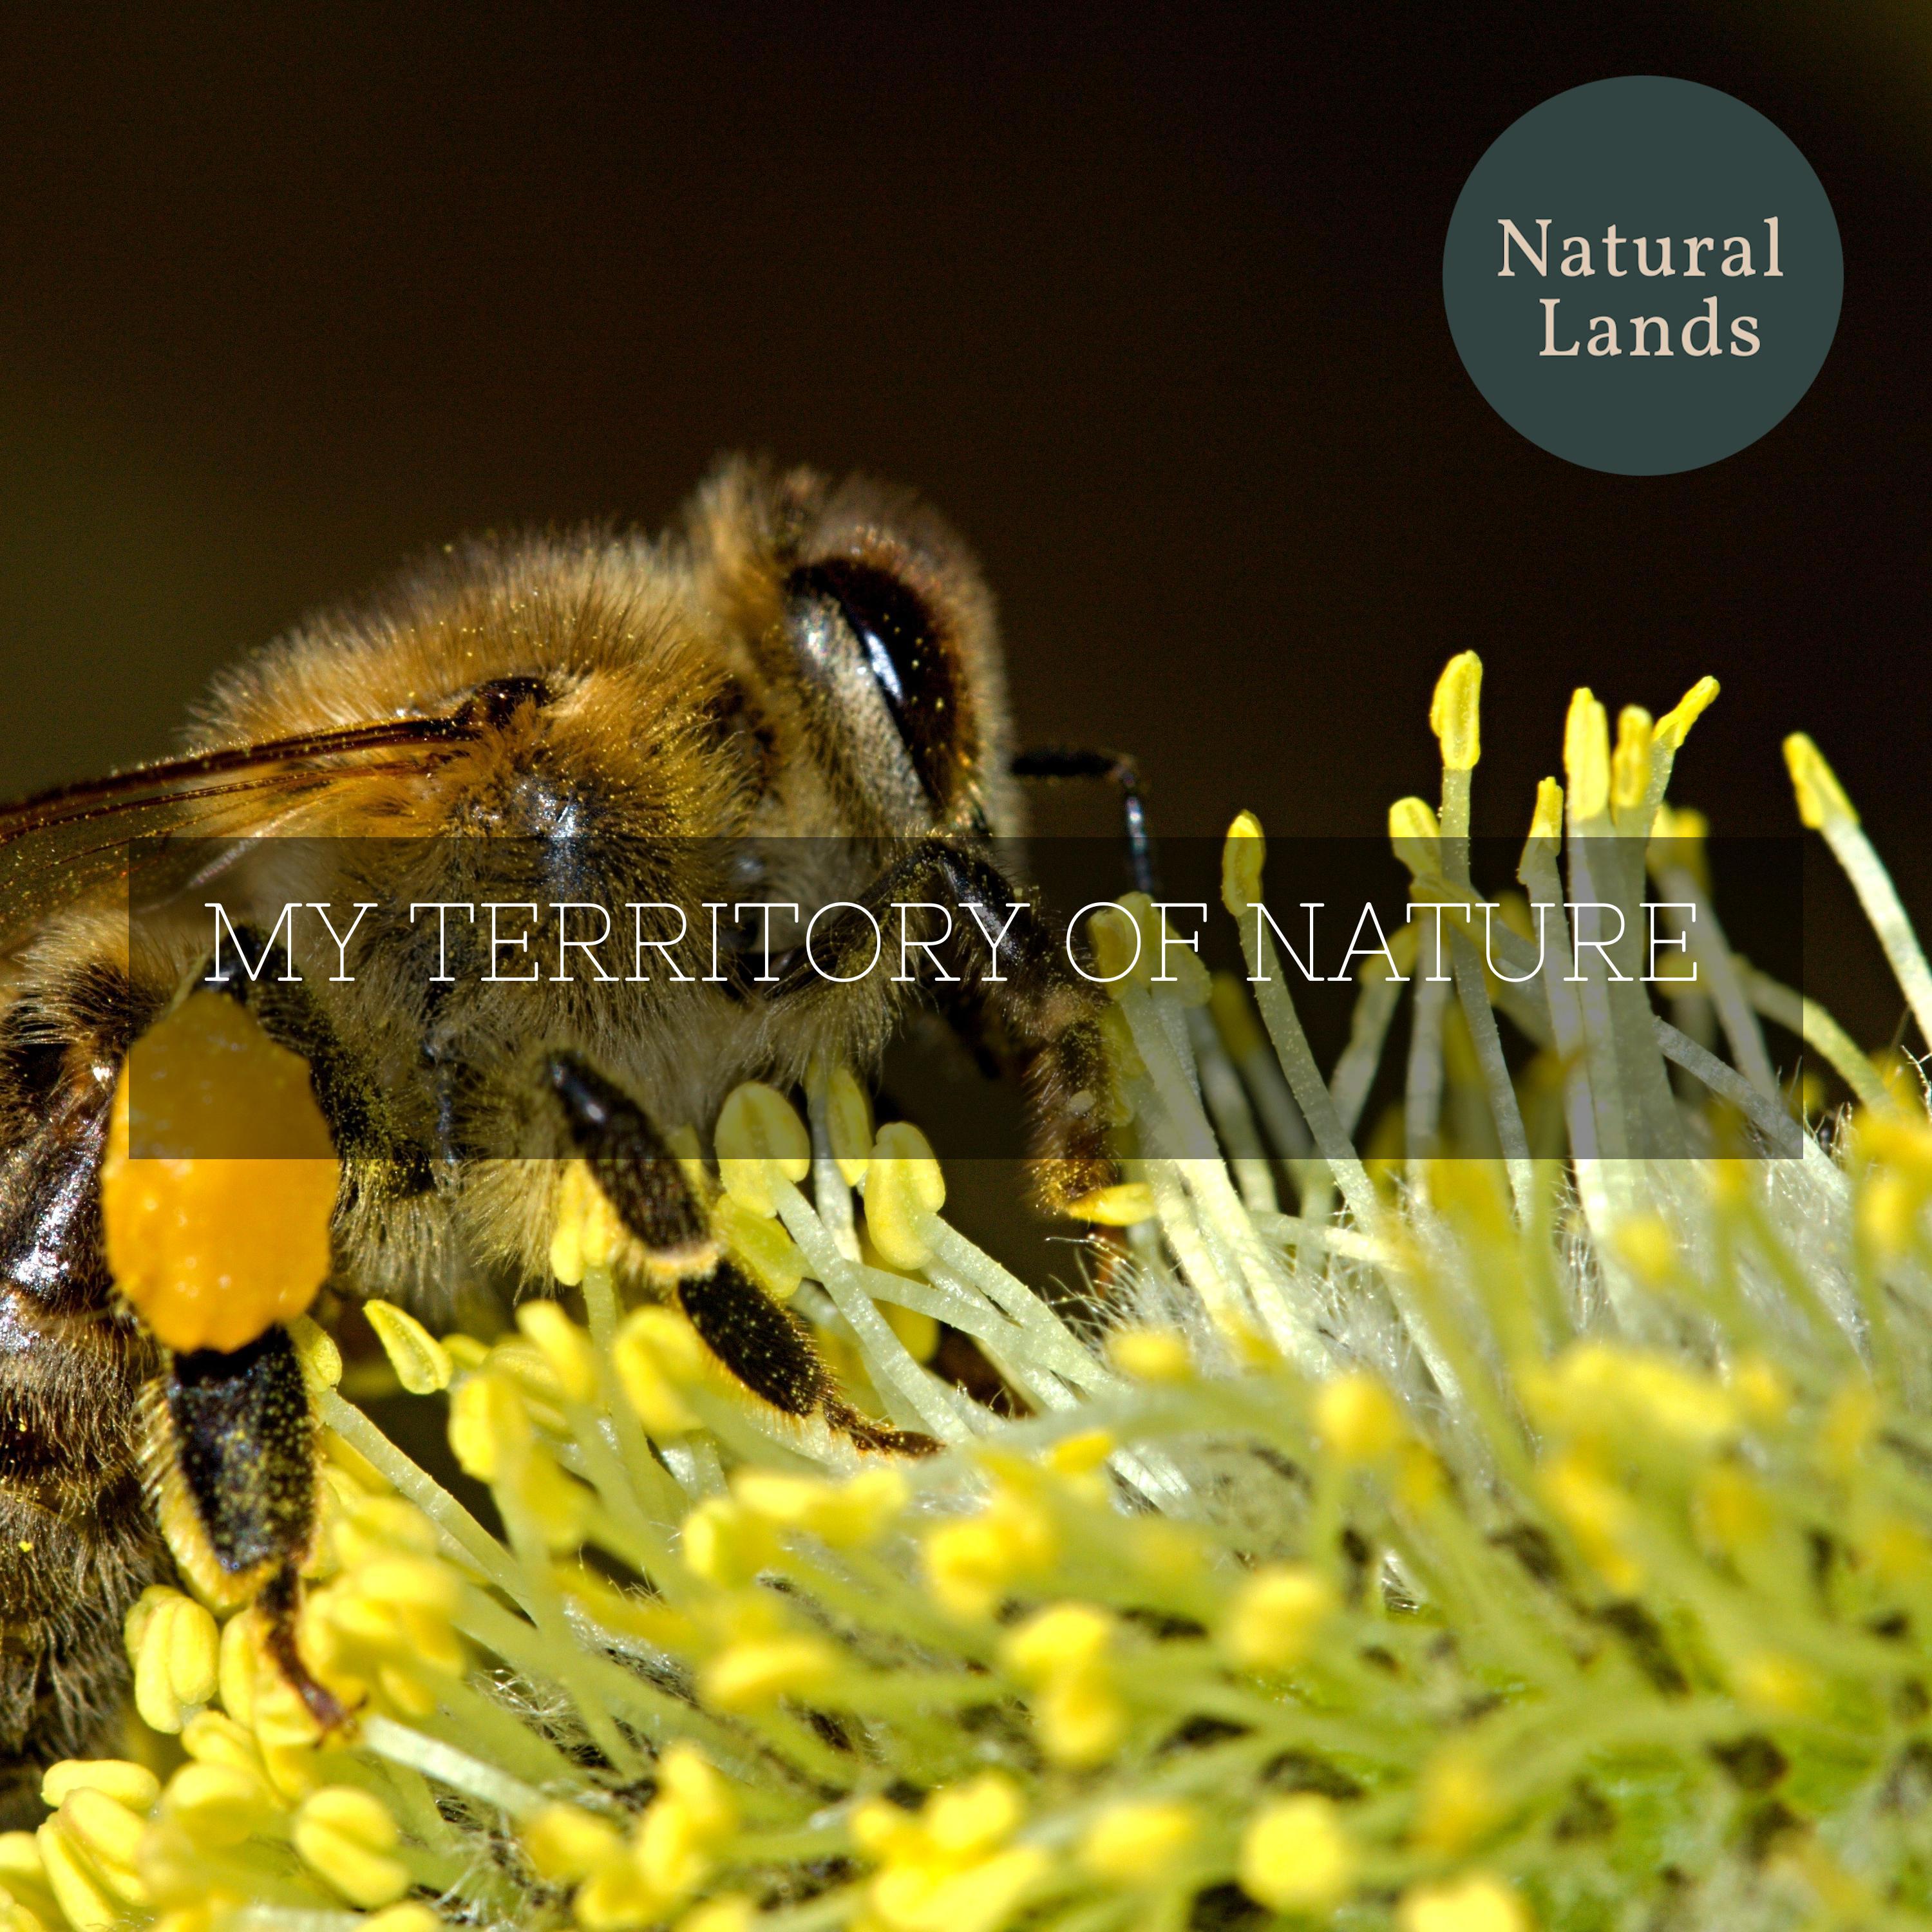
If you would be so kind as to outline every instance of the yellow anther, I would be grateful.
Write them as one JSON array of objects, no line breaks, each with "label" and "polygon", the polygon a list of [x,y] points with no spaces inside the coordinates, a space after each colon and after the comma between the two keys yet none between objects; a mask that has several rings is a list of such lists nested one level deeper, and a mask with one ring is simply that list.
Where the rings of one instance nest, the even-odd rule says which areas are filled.
[{"label": "yellow anther", "polygon": [[904,1508],[911,1493],[904,1477],[896,1468],[870,1468],[843,1482],[749,1468],[741,1471],[733,1478],[734,1497],[746,1509],[771,1523],[807,1532],[836,1547],[860,1547],[874,1540]]},{"label": "yellow anther", "polygon": [[46,1928],[58,1928],[63,1916],[52,1892],[35,1833],[21,1828],[0,1834],[0,1922],[10,1932],[46,1932]]},{"label": "yellow anther", "polygon": [[1550,1460],[1539,1473],[1539,1485],[1543,1495],[1570,1532],[1585,1558],[1613,1589],[1632,1593],[1641,1586],[1644,1574],[1628,1547],[1633,1519],[1633,1506],[1625,1493],[1603,1474],[1592,1459],[1580,1453],[1565,1453]]},{"label": "yellow anther", "polygon": [[1809,829],[1821,829],[1831,824],[1856,826],[1859,822],[1858,814],[1828,761],[1808,734],[1798,732],[1787,736],[1784,743],[1784,756],[1795,791],[1801,822]]},{"label": "yellow anther", "polygon": [[1552,777],[1545,777],[1539,782],[1529,835],[1531,842],[1557,842],[1562,838],[1565,799],[1563,788]]},{"label": "yellow anther", "polygon": [[1733,1672],[1733,1684],[1740,1701],[1768,1715],[1783,1717],[1801,1716],[1815,1706],[1818,1686],[1812,1672],[1804,1664],[1788,1654],[1767,1650],[1754,1652],[1737,1665]]},{"label": "yellow anther", "polygon": [[1096,1225],[1120,1227],[1132,1226],[1153,1218],[1156,1210],[1152,1190],[1145,1182],[1118,1182],[1092,1192],[1069,1204],[1066,1211],[1072,1217]]},{"label": "yellow anther", "polygon": [[1481,659],[1474,650],[1466,650],[1450,658],[1439,677],[1433,694],[1430,714],[1430,727],[1441,742],[1443,764],[1448,770],[1472,770],[1480,758],[1480,698],[1482,673]]},{"label": "yellow anther", "polygon": [[517,1324],[524,1336],[542,1352],[568,1400],[580,1403],[592,1402],[597,1394],[596,1360],[589,1334],[572,1321],[562,1307],[552,1300],[533,1300],[520,1304],[516,1311]]},{"label": "yellow anther", "polygon": [[777,1550],[766,1522],[735,1500],[715,1497],[704,1501],[685,1518],[682,1534],[682,1552],[686,1565],[698,1576],[722,1588],[737,1588],[751,1581],[775,1556]]},{"label": "yellow anther", "polygon": [[869,1097],[850,1070],[842,1065],[833,1068],[827,1082],[825,1105],[826,1129],[832,1152],[846,1184],[856,1187],[863,1180],[870,1161],[874,1141],[873,1115]]},{"label": "yellow anther", "polygon": [[1053,1868],[1052,1858],[1042,1846],[1013,1846],[960,1870],[941,1860],[928,1860],[890,1866],[874,1879],[869,1892],[874,1916],[890,1932],[1000,1932],[1018,1912],[1028,1896]]},{"label": "yellow anther", "polygon": [[1238,1869],[1240,1886],[1255,1900],[1274,1910],[1320,1910],[1337,1902],[1348,1889],[1357,1860],[1335,1804],[1326,1798],[1305,1793],[1264,1804],[1253,1814],[1242,1835]]},{"label": "yellow anther", "polygon": [[1604,706],[1587,688],[1579,688],[1574,694],[1566,721],[1564,739],[1564,761],[1572,822],[1588,822],[1604,816],[1610,800],[1610,748],[1607,717]]},{"label": "yellow anther", "polygon": [[524,1335],[508,1334],[491,1346],[486,1367],[508,1378],[526,1397],[554,1414],[567,1399],[564,1388],[545,1354]]},{"label": "yellow anther", "polygon": [[1651,715],[1644,708],[1632,705],[1625,706],[1619,714],[1617,740],[1612,758],[1611,777],[1612,805],[1620,809],[1630,810],[1641,805],[1650,782],[1654,729]]},{"label": "yellow anther", "polygon": [[1222,886],[1223,903],[1232,910],[1243,909],[1261,900],[1267,845],[1259,820],[1251,812],[1242,811],[1233,820],[1226,835],[1222,856]]},{"label": "yellow anther", "polygon": [[1286,1670],[1300,1662],[1308,1654],[1321,1627],[1340,1606],[1334,1586],[1318,1571],[1300,1564],[1274,1564],[1256,1571],[1236,1592],[1217,1636],[1222,1648],[1234,1662],[1250,1670]]},{"label": "yellow anther", "polygon": [[1453,1744],[1437,1752],[1423,1769],[1415,1830],[1418,1842],[1426,1849],[1450,1855],[1458,1854],[1501,1819],[1504,1807],[1487,1767],[1463,1745]]},{"label": "yellow anther", "polygon": [[1864,1160],[1907,1170],[1921,1184],[1932,1186],[1932,1125],[1905,1115],[1894,1116],[1864,1111],[1856,1117],[1855,1145],[1857,1154]]},{"label": "yellow anther", "polygon": [[612,1364],[628,1400],[650,1434],[661,1440],[683,1434],[698,1426],[696,1417],[679,1392],[679,1384],[698,1381],[704,1373],[701,1344],[686,1323],[667,1308],[644,1307],[633,1312],[620,1328],[612,1346]]},{"label": "yellow anther", "polygon": [[1049,1760],[1064,1765],[1080,1766],[1100,1763],[1116,1748],[1126,1730],[1126,1713],[1114,1688],[1108,1665],[1114,1623],[1109,1613],[1090,1605],[1063,1603],[1039,1612],[1009,1636],[1001,1647],[1004,1660],[1016,1674],[1040,1687],[1034,1710],[1038,1736]]},{"label": "yellow anther", "polygon": [[199,1846],[217,1849],[241,1844],[271,1819],[277,1808],[264,1776],[238,1766],[192,1762],[176,1772],[165,1788],[160,1804],[164,1814],[182,1826]]},{"label": "yellow anther", "polygon": [[242,1006],[220,994],[197,992],[135,1042],[116,1094],[101,1182],[103,1234],[109,1266],[117,1284],[158,1340],[176,1350],[236,1350],[306,1310],[330,1272],[329,1236],[340,1169],[302,1059],[271,1041]]},{"label": "yellow anther", "polygon": [[364,1304],[364,1313],[403,1388],[410,1394],[426,1395],[448,1388],[454,1368],[448,1351],[415,1317],[386,1300],[374,1298]]},{"label": "yellow anther", "polygon": [[1067,1603],[1052,1606],[1033,1616],[1009,1635],[1002,1645],[1002,1654],[1009,1667],[1028,1680],[1040,1682],[1060,1672],[1088,1667],[1105,1658],[1114,1637],[1114,1619],[1108,1612],[1090,1604]]},{"label": "yellow anther", "polygon": [[566,1165],[559,1182],[555,1223],[548,1259],[554,1278],[565,1286],[578,1286],[590,1268],[609,1266],[628,1238],[626,1229],[586,1162],[573,1160]]},{"label": "yellow anther", "polygon": [[[251,1608],[229,1618],[221,1628],[218,1678],[220,1702],[225,1710],[240,1726],[252,1729],[254,1719],[254,1686],[262,1660],[261,1618],[258,1612]],[[184,1728],[184,1736],[201,1722],[198,1718]]]},{"label": "yellow anther", "polygon": [[1736,1463],[1719,1462],[1700,1473],[1691,1498],[1691,1516],[1701,1540],[1720,1554],[1731,1555],[1761,1542],[1771,1529],[1774,1517],[1762,1488]]},{"label": "yellow anther", "polygon": [[254,1738],[232,1716],[224,1712],[209,1710],[201,1712],[187,1723],[181,1734],[182,1745],[189,1757],[196,1762],[221,1765],[259,1774],[262,1767],[261,1753]]},{"label": "yellow anther", "polygon": [[1408,796],[1396,800],[1390,808],[1388,818],[1389,836],[1396,856],[1412,872],[1426,876],[1440,872],[1440,826],[1435,811],[1420,797]]},{"label": "yellow anther", "polygon": [[1675,844],[1694,844],[1706,841],[1709,835],[1709,821],[1706,814],[1694,807],[1671,806],[1666,803],[1660,805],[1653,830],[1653,838]]},{"label": "yellow anther", "polygon": [[1502,1880],[1490,1874],[1478,1873],[1438,1883],[1414,1887],[1404,1894],[1397,1909],[1398,1932],[1532,1932],[1529,1913],[1517,1894]]},{"label": "yellow anther", "polygon": [[710,1899],[691,1910],[677,1921],[675,1932],[752,1932],[758,1918],[754,1902],[742,1894],[724,1893]]},{"label": "yellow anther", "polygon": [[515,1383],[503,1373],[488,1370],[465,1378],[456,1385],[452,1398],[448,1435],[451,1447],[464,1472],[480,1481],[494,1483],[508,1479],[526,1466],[534,1447],[534,1430],[524,1398]]},{"label": "yellow anther", "polygon": [[1199,1836],[1202,1820],[1192,1807],[1172,1801],[1129,1801],[1110,1806],[1095,1819],[1081,1838],[1077,1852],[1081,1862],[1096,1877],[1118,1886],[1136,1888],[1171,1881],[1176,1875],[1175,1868]]},{"label": "yellow anther", "polygon": [[660,1792],[676,1801],[686,1810],[693,1831],[707,1842],[723,1839],[736,1828],[740,1811],[730,1786],[697,1747],[681,1741],[668,1747],[658,1764]]},{"label": "yellow anther", "polygon": [[776,1299],[788,1299],[810,1270],[808,1263],[782,1223],[774,1218],[755,1213],[734,1195],[726,1194],[718,1203],[712,1216],[714,1232],[729,1251]]},{"label": "yellow anther", "polygon": [[462,1584],[457,1574],[443,1564],[415,1555],[397,1554],[380,1558],[358,1566],[344,1581],[344,1588],[352,1585],[356,1593],[375,1602],[424,1616],[452,1616],[460,1605]]},{"label": "yellow anther", "polygon": [[57,1818],[40,1825],[35,1834],[48,1886],[74,1932],[107,1932],[124,1914],[126,1905],[109,1891],[92,1864],[67,1836]]},{"label": "yellow anther", "polygon": [[1092,953],[1091,971],[1095,979],[1115,989],[1130,981],[1143,983],[1147,969],[1145,939],[1138,922],[1125,904],[1110,904],[1097,908],[1087,924],[1086,935]]},{"label": "yellow anther", "polygon": [[1678,1267],[1678,1244],[1667,1223],[1654,1212],[1632,1216],[1621,1222],[1613,1231],[1612,1244],[1619,1258],[1648,1286],[1658,1288],[1669,1280]]},{"label": "yellow anther", "polygon": [[1688,1447],[1708,1450],[1736,1433],[1738,1418],[1728,1390],[1714,1378],[1684,1368],[1667,1358],[1604,1343],[1582,1342],[1568,1348],[1553,1365],[1546,1396],[1526,1389],[1553,1423],[1575,1432],[1588,1428],[1608,1435],[1631,1419]]},{"label": "yellow anther", "polygon": [[146,1904],[145,1889],[137,1874],[137,1856],[147,1828],[144,1817],[100,1790],[83,1787],[70,1792],[59,1806],[55,1820],[64,1840],[86,1858],[110,1892],[130,1905]]},{"label": "yellow anther", "polygon": [[686,1895],[705,1882],[715,1862],[710,1848],[700,1838],[686,1808],[674,1798],[662,1798],[650,1808],[640,1824],[635,1854],[637,1863],[652,1888],[664,1898],[674,1899]]},{"label": "yellow anther", "polygon": [[[1148,894],[1135,890],[1124,896],[1116,905],[1097,912],[1090,929],[1096,952],[1095,973],[1118,991],[1129,986],[1144,989],[1156,985],[1169,988],[1184,1006],[1199,1008],[1208,1004],[1212,984],[1194,946],[1180,938]],[[1131,932],[1119,915],[1132,922]]]},{"label": "yellow anther", "polygon": [[218,1678],[219,1634],[214,1618],[205,1608],[176,1589],[152,1586],[130,1610],[124,1622],[124,1640],[134,1664],[136,1708],[150,1728],[166,1733],[179,1732],[186,1717],[214,1696]]},{"label": "yellow anther", "polygon": [[340,1382],[344,1366],[340,1350],[332,1336],[311,1318],[302,1315],[286,1325],[306,1382],[314,1391],[335,1388]]},{"label": "yellow anther", "polygon": [[366,1910],[392,1904],[410,1886],[409,1869],[392,1854],[399,1836],[396,1821],[385,1805],[371,1793],[350,1786],[323,1786],[305,1800],[296,1816],[292,1836],[298,1854],[343,1896]]},{"label": "yellow anther", "polygon": [[1783,1371],[1774,1363],[1760,1355],[1752,1354],[1739,1357],[1732,1367],[1730,1385],[1744,1414],[1759,1426],[1775,1426],[1789,1418],[1792,1400],[1791,1386]]},{"label": "yellow anther", "polygon": [[898,1340],[916,1361],[929,1362],[937,1352],[942,1336],[938,1320],[929,1314],[891,1301],[879,1304],[879,1312]]},{"label": "yellow anther", "polygon": [[1268,1050],[1267,1038],[1256,1016],[1243,981],[1235,974],[1223,971],[1213,974],[1210,1000],[1210,1012],[1226,1052],[1238,1064]]},{"label": "yellow anther", "polygon": [[931,1846],[948,1858],[962,1861],[984,1856],[1004,1843],[1018,1828],[1025,1814],[1022,1790],[1010,1778],[997,1772],[988,1772],[966,1782],[934,1792],[920,1820]]},{"label": "yellow anther", "polygon": [[770,1185],[772,1168],[793,1184],[803,1179],[810,1171],[811,1144],[808,1129],[790,1102],[776,1089],[759,1082],[740,1084],[726,1099],[716,1126],[715,1140],[721,1178],[726,1190],[753,1213],[768,1217],[776,1211]]},{"label": "yellow anther", "polygon": [[948,1610],[960,1616],[983,1617],[991,1614],[1014,1580],[1048,1570],[1059,1553],[1060,1540],[1050,1516],[1029,1497],[1002,1489],[977,1515],[939,1526],[927,1534],[921,1550],[928,1582],[935,1598]]},{"label": "yellow anther", "polygon": [[926,1216],[937,1214],[946,1198],[944,1174],[922,1132],[908,1122],[896,1122],[882,1127],[877,1136],[863,1189],[867,1232],[890,1267],[914,1272],[932,1258],[920,1228]]},{"label": "yellow anther", "polygon": [[1045,1756],[1052,1763],[1072,1768],[1091,1768],[1102,1764],[1118,1750],[1127,1730],[1128,1714],[1108,1672],[1082,1670],[1051,1678],[1036,1695],[1034,1712],[1036,1732]]},{"label": "yellow anther", "polygon": [[1840,1474],[1850,1469],[1863,1455],[1878,1426],[1880,1418],[1880,1402],[1870,1382],[1856,1375],[1840,1386],[1828,1403],[1818,1431],[1819,1445],[1828,1466]]},{"label": "yellow anther", "polygon": [[1113,1434],[1104,1429],[1092,1429],[1064,1438],[1046,1450],[1043,1460],[1058,1474],[1070,1476],[1084,1475],[1102,1467],[1118,1445]]},{"label": "yellow anther", "polygon": [[445,1923],[431,1907],[418,1900],[395,1904],[366,1916],[358,1932],[438,1932]]},{"label": "yellow anther", "polygon": [[572,1901],[576,1922],[586,1932],[638,1932],[665,1917],[672,1904],[652,1887],[637,1862],[628,1857],[610,1861],[592,1874],[578,1889]]},{"label": "yellow anther", "polygon": [[734,1644],[711,1660],[700,1675],[700,1692],[704,1700],[724,1711],[745,1711],[766,1706],[782,1696],[808,1694],[821,1689],[836,1672],[838,1658],[829,1644],[816,1637],[800,1635]]},{"label": "yellow anther", "polygon": [[924,1844],[925,1836],[921,1823],[903,1808],[886,1799],[875,1797],[857,1806],[850,1816],[850,1828],[854,1844],[864,1855],[875,1861],[882,1861]]},{"label": "yellow anther", "polygon": [[1107,1356],[1115,1367],[1135,1380],[1151,1383],[1172,1383],[1187,1380],[1195,1373],[1192,1358],[1184,1338],[1172,1331],[1149,1329],[1114,1330],[1107,1339]]},{"label": "yellow anther", "polygon": [[1364,1464],[1378,1462],[1392,1454],[1406,1435],[1399,1410],[1382,1382],[1364,1372],[1352,1371],[1330,1378],[1320,1385],[1313,1402],[1313,1420],[1325,1446],[1342,1460]]},{"label": "yellow anther", "polygon": [[1858,1230],[1880,1258],[1894,1261],[1909,1253],[1918,1240],[1921,1212],[1926,1200],[1923,1185],[1895,1171],[1880,1170],[1870,1173],[1858,1190],[1856,1207]]},{"label": "yellow anther", "polygon": [[1654,743],[1673,754],[1682,745],[1694,724],[1719,694],[1720,688],[1717,679],[1707,675],[1699,679],[1670,712],[1658,722],[1654,734]]},{"label": "yellow anther", "polygon": [[[135,1812],[146,1814],[160,1797],[160,1781],[147,1767],[125,1760],[64,1760],[50,1766],[43,1776],[40,1788],[42,1801],[56,1809],[74,1792],[84,1790],[98,1791]],[[0,1871],[0,1882],[4,1882],[4,1871]]]}]

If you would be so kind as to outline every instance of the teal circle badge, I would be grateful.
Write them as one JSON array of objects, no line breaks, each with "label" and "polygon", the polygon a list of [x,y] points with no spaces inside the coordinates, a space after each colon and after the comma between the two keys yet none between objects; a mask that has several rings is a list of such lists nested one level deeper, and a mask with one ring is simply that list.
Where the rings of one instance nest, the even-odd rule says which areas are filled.
[{"label": "teal circle badge", "polygon": [[1444,293],[1450,333],[1467,371],[1489,404],[1524,437],[1571,463],[1613,473],[1654,476],[1697,468],[1732,454],[1771,430],[1804,396],[1829,351],[1840,310],[1844,266],[1838,230],[1824,189],[1801,152],[1765,116],[1724,92],[1682,80],[1640,75],[1596,82],[1555,96],[1522,116],[1494,142],[1472,172],[1453,212],[1444,250]]}]

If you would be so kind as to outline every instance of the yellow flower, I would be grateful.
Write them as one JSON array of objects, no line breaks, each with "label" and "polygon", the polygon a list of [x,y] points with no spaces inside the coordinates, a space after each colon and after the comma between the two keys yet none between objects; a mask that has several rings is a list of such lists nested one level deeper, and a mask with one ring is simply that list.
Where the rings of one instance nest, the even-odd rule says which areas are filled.
[{"label": "yellow flower", "polygon": [[1201,1820],[1191,1806],[1171,1801],[1127,1801],[1110,1806],[1095,1819],[1080,1840],[1079,1858],[1088,1870],[1108,1882],[1132,1888],[1155,1885],[1174,1878],[1182,1859],[1200,1834]]},{"label": "yellow flower", "polygon": [[1276,1910],[1318,1910],[1334,1904],[1347,1892],[1355,1867],[1354,1854],[1335,1804],[1327,1798],[1312,1794],[1302,1794],[1264,1804],[1250,1819],[1242,1835],[1238,1874],[1242,1888],[1258,1902]]},{"label": "yellow flower", "polygon": [[1502,1880],[1485,1874],[1474,1874],[1460,1879],[1414,1888],[1404,1895],[1397,1912],[1400,1932],[1532,1932],[1529,1916],[1519,1896]]},{"label": "yellow flower", "polygon": [[1220,1645],[1232,1660],[1245,1668],[1259,1670],[1283,1670],[1303,1660],[1322,1624],[1340,1607],[1334,1587],[1319,1573],[1304,1565],[1274,1564],[1258,1570],[1243,1582],[1232,1600],[1218,1635]]},{"label": "yellow flower", "polygon": [[1334,1377],[1320,1385],[1314,1400],[1314,1419],[1318,1432],[1328,1451],[1346,1462],[1365,1464],[1378,1462],[1391,1455],[1403,1438],[1403,1426],[1392,1397],[1381,1382],[1364,1372],[1352,1371]]}]

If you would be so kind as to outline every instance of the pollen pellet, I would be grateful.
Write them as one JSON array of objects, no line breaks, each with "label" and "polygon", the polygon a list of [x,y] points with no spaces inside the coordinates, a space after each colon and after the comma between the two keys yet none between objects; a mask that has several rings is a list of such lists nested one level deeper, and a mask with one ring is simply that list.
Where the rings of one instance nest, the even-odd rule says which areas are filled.
[{"label": "pollen pellet", "polygon": [[160,1341],[178,1351],[241,1348],[274,1323],[292,1321],[311,1304],[330,1269],[329,1228],[340,1171],[303,1060],[271,1041],[252,1017],[232,999],[199,992],[144,1035],[131,1048],[117,1094],[102,1180],[103,1230],[108,1263],[119,1288]]}]

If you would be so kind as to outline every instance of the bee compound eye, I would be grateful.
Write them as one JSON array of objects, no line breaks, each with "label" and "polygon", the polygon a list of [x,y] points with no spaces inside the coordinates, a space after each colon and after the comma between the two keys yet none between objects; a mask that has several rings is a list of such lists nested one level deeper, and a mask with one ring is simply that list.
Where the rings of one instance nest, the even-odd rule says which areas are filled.
[{"label": "bee compound eye", "polygon": [[898,576],[878,566],[847,559],[830,559],[794,572],[790,586],[794,596],[815,598],[834,606],[858,648],[866,670],[879,692],[923,788],[935,806],[945,803],[958,734],[958,693],[952,659],[925,600]]}]

